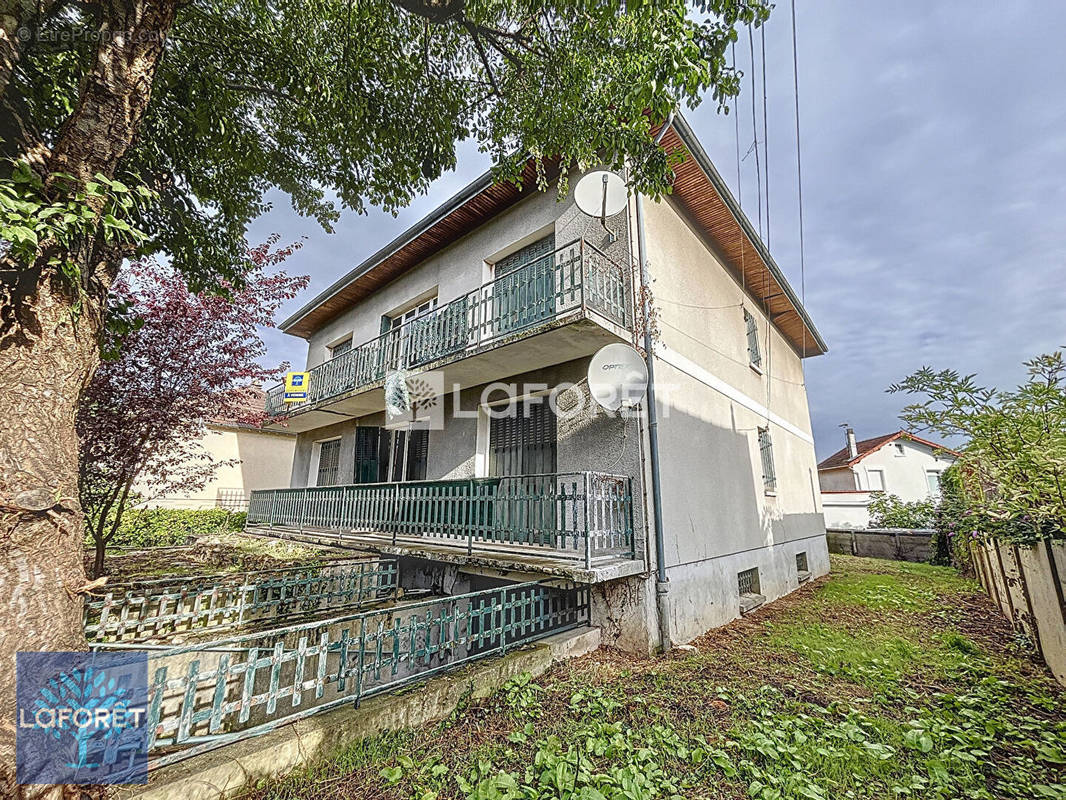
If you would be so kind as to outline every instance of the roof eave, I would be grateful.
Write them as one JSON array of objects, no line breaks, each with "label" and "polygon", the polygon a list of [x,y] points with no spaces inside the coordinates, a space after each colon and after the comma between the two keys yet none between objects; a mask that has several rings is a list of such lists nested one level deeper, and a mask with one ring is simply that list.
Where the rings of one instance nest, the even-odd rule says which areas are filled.
[{"label": "roof eave", "polygon": [[321,292],[282,322],[279,327],[283,332],[287,332],[315,309],[347,286],[365,275],[387,257],[419,237],[428,229],[478,194],[493,184],[492,170],[488,170],[431,212]]},{"label": "roof eave", "polygon": [[811,319],[800,299],[738,203],[685,119],[678,113],[673,123],[686,147],[695,159],[742,229],[801,318],[802,322],[811,334],[822,355],[828,352],[828,346]]}]

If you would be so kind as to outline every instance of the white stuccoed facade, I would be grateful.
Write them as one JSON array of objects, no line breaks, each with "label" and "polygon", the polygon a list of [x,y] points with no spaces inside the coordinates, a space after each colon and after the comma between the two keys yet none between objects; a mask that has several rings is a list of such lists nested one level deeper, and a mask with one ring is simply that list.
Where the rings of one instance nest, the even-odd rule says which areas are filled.
[{"label": "white stuccoed facade", "polygon": [[881,491],[898,496],[905,501],[912,502],[938,495],[938,476],[956,461],[953,451],[902,431],[856,442],[849,428],[854,450],[849,452],[849,445],[820,463],[818,474],[822,502],[827,528],[867,528],[871,524],[868,506],[874,494]]}]

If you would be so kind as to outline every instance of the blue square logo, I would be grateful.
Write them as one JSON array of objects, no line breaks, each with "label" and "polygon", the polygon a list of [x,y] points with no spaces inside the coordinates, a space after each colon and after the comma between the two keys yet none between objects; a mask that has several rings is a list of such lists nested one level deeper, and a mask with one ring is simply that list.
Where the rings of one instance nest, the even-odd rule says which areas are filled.
[{"label": "blue square logo", "polygon": [[294,375],[290,384],[295,387],[303,385],[303,375]]},{"label": "blue square logo", "polygon": [[147,780],[148,718],[147,653],[142,651],[116,652],[18,652],[16,664],[17,694],[16,773],[19,784],[145,784]]}]

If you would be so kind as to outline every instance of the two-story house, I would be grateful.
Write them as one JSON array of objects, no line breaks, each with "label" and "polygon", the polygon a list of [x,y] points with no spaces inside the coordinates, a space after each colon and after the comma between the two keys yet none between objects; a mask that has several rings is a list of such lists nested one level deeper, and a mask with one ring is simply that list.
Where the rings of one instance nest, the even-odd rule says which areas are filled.
[{"label": "two-story house", "polygon": [[858,441],[854,431],[849,425],[845,431],[845,446],[821,462],[818,473],[826,522],[830,528],[868,528],[870,524],[869,504],[874,494],[882,492],[895,495],[908,503],[940,496],[940,475],[956,461],[957,453],[943,445],[916,436],[905,431],[899,431]]},{"label": "two-story house", "polygon": [[[400,557],[403,580],[456,592],[538,577],[570,580],[589,586],[591,615],[607,643],[647,653],[666,641],[682,643],[829,570],[802,360],[827,350],[807,313],[684,120],[678,118],[663,139],[667,147],[687,149],[670,196],[635,204],[605,221],[584,215],[569,197],[499,183],[484,175],[310,301],[280,326],[308,342],[309,398],[287,408],[281,386],[270,391],[267,403],[278,428],[298,433],[290,488],[253,494],[249,529],[292,537],[320,537]],[[591,356],[608,343],[642,344],[644,325],[652,325],[665,582],[656,581],[649,415],[646,401],[635,413],[608,413],[590,399],[586,375]],[[412,422],[391,425],[385,414],[385,385],[401,374],[414,400]],[[652,285],[643,287],[636,258],[642,236]],[[640,312],[650,292],[653,318]]]}]

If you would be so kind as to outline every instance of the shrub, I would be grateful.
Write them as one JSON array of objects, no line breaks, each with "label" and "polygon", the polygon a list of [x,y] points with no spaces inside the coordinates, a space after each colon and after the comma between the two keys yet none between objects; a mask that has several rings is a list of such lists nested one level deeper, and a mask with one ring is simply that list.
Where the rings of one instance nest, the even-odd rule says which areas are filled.
[{"label": "shrub", "polygon": [[[181,545],[186,543],[190,537],[212,535],[227,531],[240,530],[244,527],[246,512],[233,512],[223,509],[194,510],[149,508],[151,509],[131,509],[125,513],[117,533],[109,545],[116,547],[155,547]],[[86,544],[89,548],[94,546],[92,539],[87,537]]]},{"label": "shrub", "polygon": [[882,528],[923,529],[932,528],[935,516],[935,502],[932,498],[915,501],[904,501],[896,495],[877,492],[871,500],[869,506],[872,527]]}]

